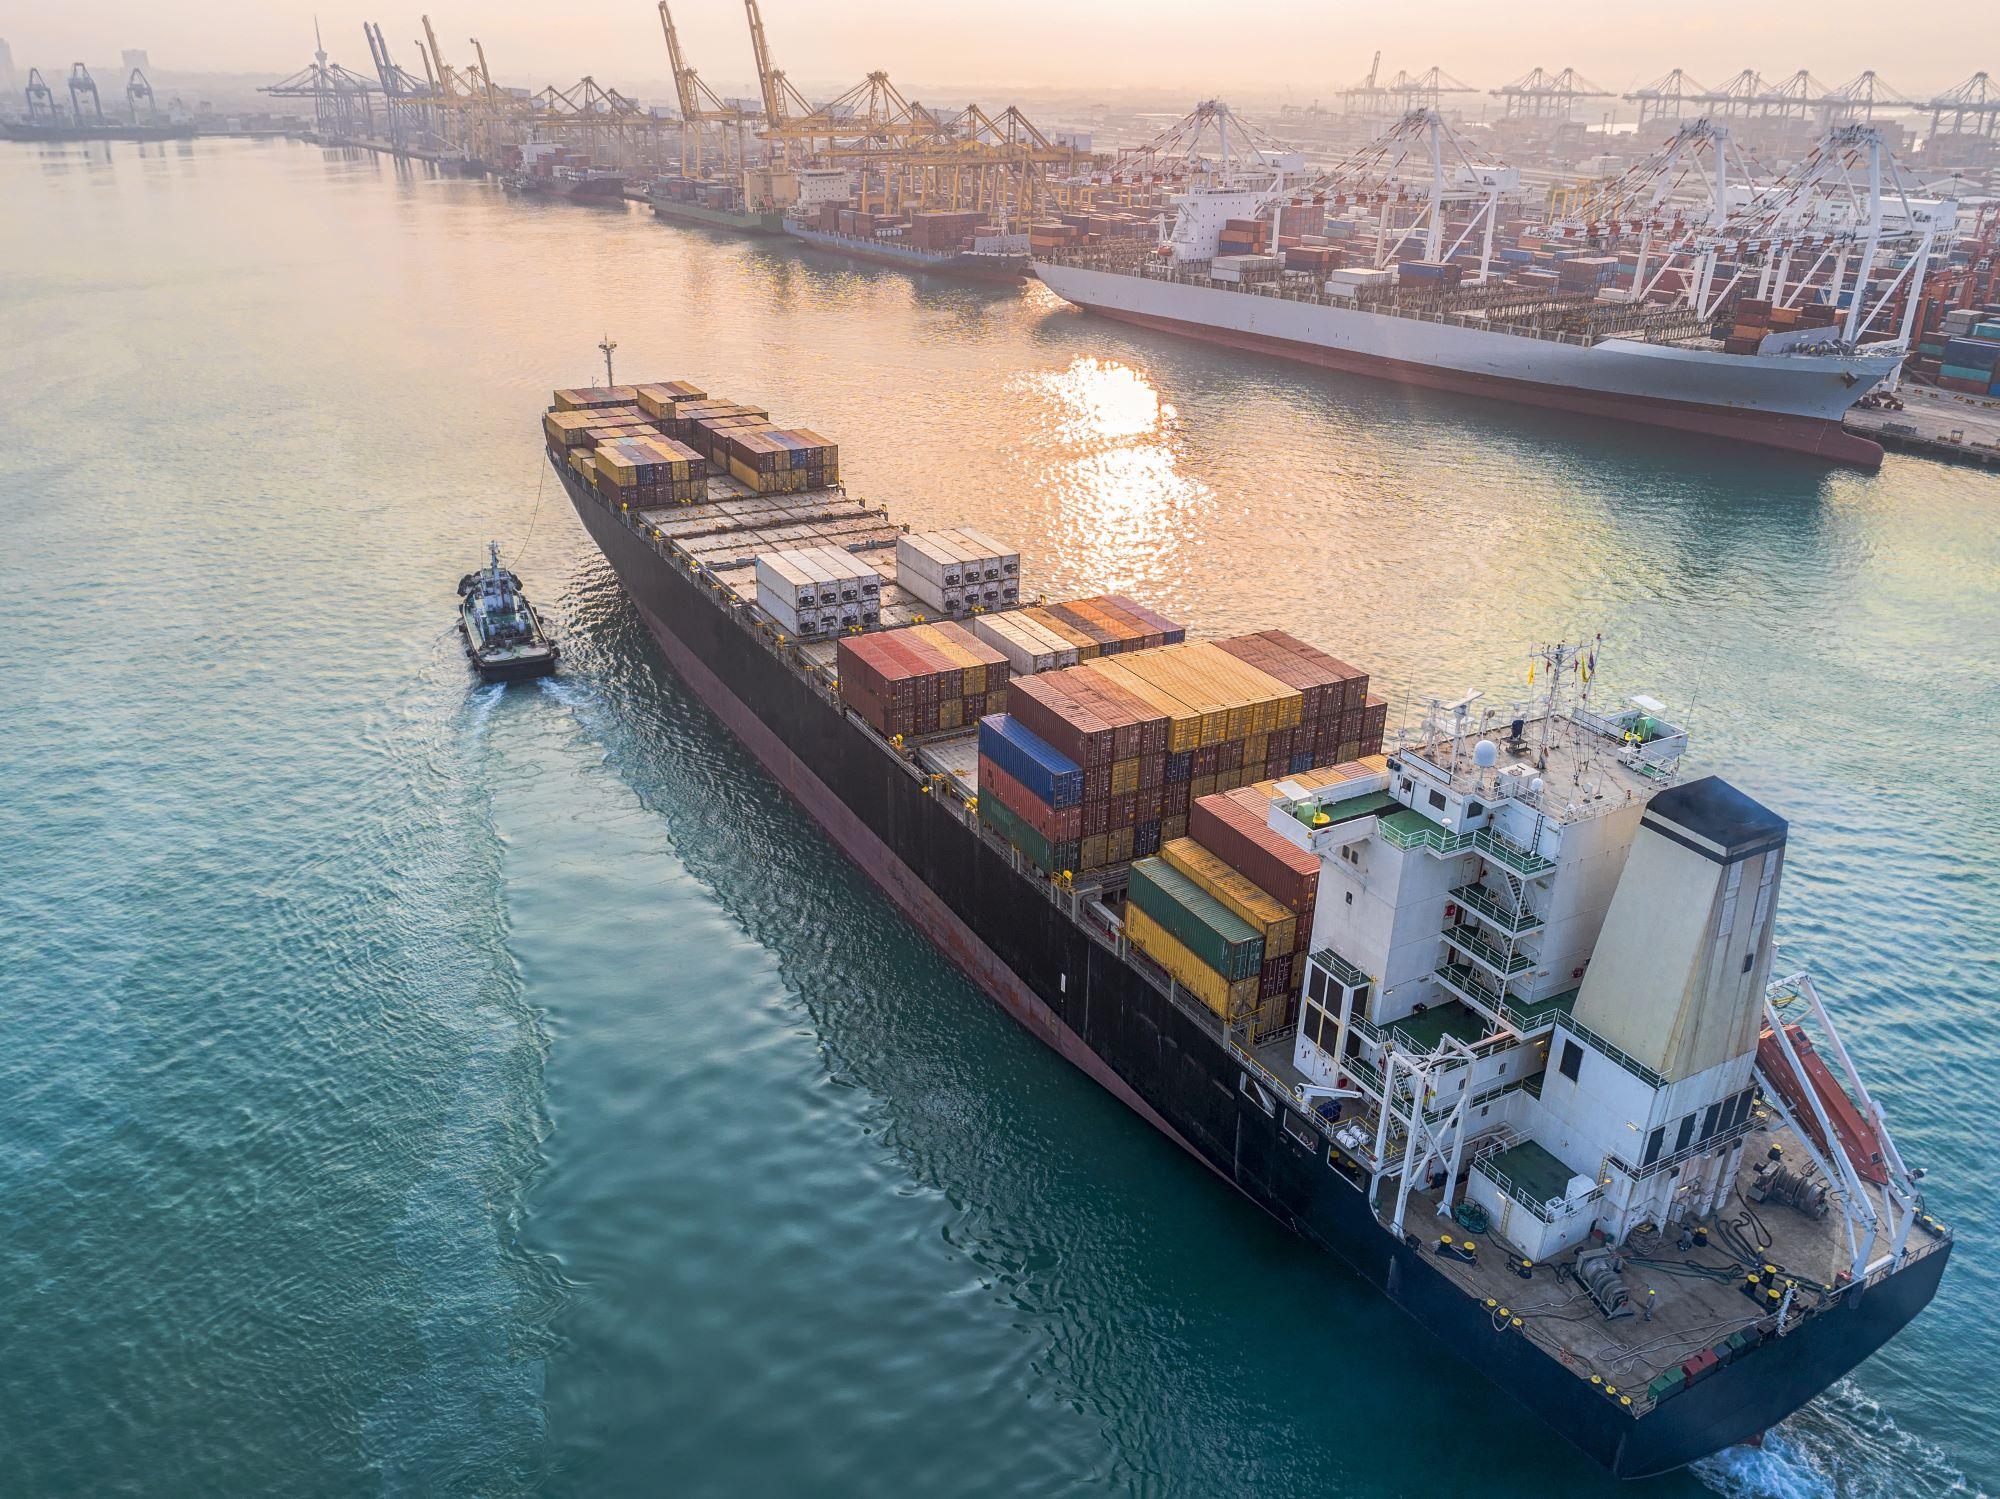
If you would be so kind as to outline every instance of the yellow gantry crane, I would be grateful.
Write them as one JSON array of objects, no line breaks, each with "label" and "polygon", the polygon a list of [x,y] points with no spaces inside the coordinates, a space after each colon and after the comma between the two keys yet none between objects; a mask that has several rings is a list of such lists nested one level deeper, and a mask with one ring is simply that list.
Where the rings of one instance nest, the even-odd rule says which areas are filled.
[{"label": "yellow gantry crane", "polygon": [[905,99],[883,71],[871,72],[861,82],[822,106],[814,107],[773,64],[758,0],[744,0],[764,112],[764,129],[773,165],[837,164],[845,147],[884,146],[935,133],[942,123],[936,117]]},{"label": "yellow gantry crane", "polygon": [[[747,166],[745,130],[759,116],[723,101],[699,77],[696,70],[685,61],[667,0],[659,0],[658,12],[674,78],[677,100],[683,123],[680,140],[680,162],[682,176],[704,175],[704,141],[709,125],[717,126],[721,147],[721,168],[724,176]],[[733,168],[729,154],[732,133],[736,148]]]}]

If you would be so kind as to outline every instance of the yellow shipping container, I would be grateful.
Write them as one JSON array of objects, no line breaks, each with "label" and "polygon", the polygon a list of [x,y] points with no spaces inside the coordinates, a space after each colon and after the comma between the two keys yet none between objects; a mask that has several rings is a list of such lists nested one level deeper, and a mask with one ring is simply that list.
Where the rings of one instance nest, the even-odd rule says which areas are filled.
[{"label": "yellow shipping container", "polygon": [[1258,980],[1255,976],[1232,983],[1200,960],[1142,910],[1128,901],[1125,907],[1125,931],[1132,944],[1170,974],[1180,986],[1193,993],[1224,1021],[1235,1021],[1249,1014],[1256,1006]]},{"label": "yellow shipping container", "polygon": [[1252,1043],[1257,1044],[1275,1036],[1294,1021],[1295,992],[1282,992],[1256,1002],[1250,1026]]},{"label": "yellow shipping container", "polygon": [[1081,839],[1079,861],[1080,867],[1085,870],[1100,868],[1108,862],[1108,838],[1102,834],[1097,834]]},{"label": "yellow shipping container", "polygon": [[964,693],[977,694],[987,691],[986,664],[950,633],[930,624],[923,624],[911,627],[913,633],[937,649],[961,669],[960,690]]},{"label": "yellow shipping container", "polygon": [[1137,791],[1138,785],[1140,759],[1136,756],[1114,761],[1112,765],[1109,790],[1112,795],[1120,795]]},{"label": "yellow shipping container", "polygon": [[1281,954],[1293,952],[1297,935],[1297,915],[1219,857],[1191,839],[1184,837],[1165,842],[1160,853],[1167,864],[1188,878],[1264,936],[1266,953]]},{"label": "yellow shipping container", "polygon": [[1101,647],[1094,639],[1044,608],[1037,606],[1020,611],[1023,616],[1033,620],[1060,640],[1077,650],[1079,663],[1099,658]]},{"label": "yellow shipping container", "polygon": [[1107,833],[1107,863],[1115,864],[1129,862],[1133,855],[1134,830],[1129,825],[1121,828],[1110,829]]}]

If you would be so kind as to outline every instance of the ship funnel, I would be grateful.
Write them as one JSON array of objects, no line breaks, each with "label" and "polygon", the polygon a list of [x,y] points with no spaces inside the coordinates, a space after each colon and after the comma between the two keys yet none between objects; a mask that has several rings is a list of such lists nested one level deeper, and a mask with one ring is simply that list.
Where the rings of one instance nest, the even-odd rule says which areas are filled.
[{"label": "ship funnel", "polygon": [[1663,792],[1649,804],[1615,891],[1573,1013],[1578,1022],[1669,1081],[1685,1079],[1756,1050],[1772,956],[1771,926],[1788,826],[1783,819],[1719,778],[1707,777]]}]

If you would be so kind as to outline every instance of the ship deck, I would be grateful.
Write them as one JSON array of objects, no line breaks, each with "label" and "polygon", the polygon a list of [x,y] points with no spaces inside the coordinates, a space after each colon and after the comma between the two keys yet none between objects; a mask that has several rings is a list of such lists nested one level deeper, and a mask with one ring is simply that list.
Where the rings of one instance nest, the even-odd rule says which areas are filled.
[{"label": "ship deck", "polygon": [[[896,583],[895,542],[900,530],[881,507],[870,507],[837,487],[782,495],[761,495],[731,476],[710,476],[707,499],[641,510],[636,518],[646,532],[710,575],[726,594],[747,609],[756,611],[755,558],[761,553],[804,547],[830,546],[852,552],[882,575],[881,626],[892,627],[935,617],[937,612]],[[813,661],[831,670],[834,646],[830,639],[805,646]]]},{"label": "ship deck", "polygon": [[[1475,1304],[1488,1301],[1522,1318],[1522,1333],[1578,1377],[1629,1387],[1637,1401],[1649,1378],[1752,1321],[1771,1321],[1742,1294],[1743,1265],[1720,1241],[1683,1256],[1671,1244],[1642,1244],[1624,1276],[1636,1299],[1650,1305],[1652,1316],[1605,1320],[1561,1262],[1537,1266],[1522,1279],[1511,1246],[1489,1232],[1475,1265],[1436,1255],[1432,1263]],[[622,520],[711,586],[745,627],[772,637],[765,644],[833,701],[837,643],[831,639],[776,644],[775,626],[755,606],[754,559],[759,551],[806,544],[840,544],[871,560],[884,575],[882,626],[908,622],[923,607],[893,584],[895,527],[886,514],[834,489],[787,496],[760,496],[733,478],[710,478],[706,500],[636,512]],[[1323,1155],[1351,1171],[1330,1147],[1335,1126],[1301,1099],[1307,1080],[1292,1064],[1293,1034],[1288,1031],[1254,1047],[1124,944],[1114,905],[1125,872],[1107,870],[1065,888],[1040,880],[1041,891],[1096,943],[1118,954],[1180,1009],[1195,1018],[1235,1060],[1282,1094],[1298,1115],[1297,1139],[1308,1126],[1319,1131]],[[1793,1315],[1810,1315],[1821,1297],[1808,1281],[1829,1287],[1850,1257],[1837,1213],[1818,1223],[1777,1204],[1753,1208],[1735,1193],[1718,1219],[1746,1237],[1738,1242],[1800,1280]],[[884,741],[881,748],[917,775],[939,775],[966,800],[941,798],[975,835],[1002,847],[968,810],[977,789],[977,734],[963,729],[930,737],[900,753]],[[1427,1189],[1410,1191],[1404,1227],[1422,1240],[1464,1231],[1438,1213],[1438,1197]],[[1745,1155],[1745,1171],[1775,1142],[1796,1162],[1806,1154],[1781,1131],[1760,1123]],[[1912,1257],[1936,1251],[1947,1241],[1918,1226],[1909,1239]],[[1360,1122],[1371,1136],[1376,1124],[1364,1101],[1349,1101],[1343,1125]],[[1376,1213],[1392,1210],[1393,1193],[1385,1182]]]}]

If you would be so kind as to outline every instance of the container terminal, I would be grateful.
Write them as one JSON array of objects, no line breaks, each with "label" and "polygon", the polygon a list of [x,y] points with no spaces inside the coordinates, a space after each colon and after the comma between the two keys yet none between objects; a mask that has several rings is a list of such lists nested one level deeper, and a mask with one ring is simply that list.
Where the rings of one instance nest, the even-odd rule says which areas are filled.
[{"label": "container terminal", "polygon": [[[1382,78],[1380,55],[1334,110],[1286,108],[1260,125],[1214,99],[1160,128],[1157,116],[1106,121],[1106,133],[1039,125],[1018,107],[938,109],[911,100],[880,70],[821,103],[805,97],[777,64],[759,0],[744,0],[756,96],[723,95],[686,56],[668,0],[655,2],[675,94],[672,109],[652,108],[592,79],[532,92],[499,86],[483,48],[454,66],[425,20],[420,76],[397,66],[378,26],[366,26],[374,78],[326,60],[270,91],[311,101],[320,135],[378,145],[589,203],[645,202],[662,221],[793,240],[809,251],[961,279],[1012,285],[1033,278],[1090,313],[1376,378],[1793,450],[1861,468],[1879,466],[1885,443],[1977,461],[1983,456],[1864,415],[1910,382],[1981,414],[2000,405],[2000,91],[1985,72],[1929,97],[1900,94],[1871,71],[1835,88],[1803,71],[1773,80],[1749,70],[1711,89],[1678,70],[1620,96],[1567,69],[1539,68],[1484,93],[1481,119],[1468,118],[1464,99],[1482,92],[1436,67]],[[1609,100],[1636,108],[1636,130],[1593,129],[1578,118]]]},{"label": "container terminal", "polygon": [[1018,548],[979,529],[912,533],[843,487],[837,443],[688,382],[615,385],[608,340],[604,387],[556,391],[542,419],[548,457],[578,513],[677,672],[861,868],[1003,1009],[1278,1221],[1333,1256],[1569,1442],[1619,1476],[1647,1477],[1761,1435],[1878,1349],[1931,1300],[1952,1250],[1810,974],[1777,966],[1773,938],[1789,830],[1782,816],[1715,776],[1685,777],[1688,735],[1653,698],[1602,701],[1603,641],[1540,643],[1527,652],[1533,701],[1508,712],[1441,700],[1392,735],[1367,671],[1274,627],[1207,641],[1125,595],[1051,601],[1032,591]]}]

